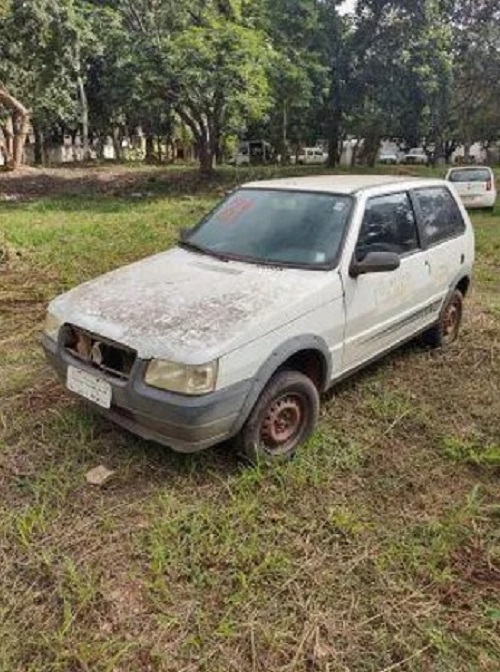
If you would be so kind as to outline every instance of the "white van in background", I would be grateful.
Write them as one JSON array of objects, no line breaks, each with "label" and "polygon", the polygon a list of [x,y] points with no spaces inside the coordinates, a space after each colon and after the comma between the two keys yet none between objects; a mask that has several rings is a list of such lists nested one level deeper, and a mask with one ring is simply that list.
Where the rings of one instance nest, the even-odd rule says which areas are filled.
[{"label": "white van in background", "polygon": [[321,165],[325,164],[328,158],[328,154],[320,147],[307,147],[300,150],[297,159],[297,163],[300,165]]}]

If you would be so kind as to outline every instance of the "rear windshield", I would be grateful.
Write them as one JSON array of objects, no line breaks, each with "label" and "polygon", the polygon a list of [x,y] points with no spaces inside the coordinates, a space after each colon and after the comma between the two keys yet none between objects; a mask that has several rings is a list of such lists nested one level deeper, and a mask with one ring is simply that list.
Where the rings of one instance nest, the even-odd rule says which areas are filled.
[{"label": "rear windshield", "polygon": [[475,169],[473,168],[471,169],[454,170],[450,173],[449,180],[452,182],[458,183],[465,182],[486,182],[491,180],[491,174],[489,170],[485,169]]}]

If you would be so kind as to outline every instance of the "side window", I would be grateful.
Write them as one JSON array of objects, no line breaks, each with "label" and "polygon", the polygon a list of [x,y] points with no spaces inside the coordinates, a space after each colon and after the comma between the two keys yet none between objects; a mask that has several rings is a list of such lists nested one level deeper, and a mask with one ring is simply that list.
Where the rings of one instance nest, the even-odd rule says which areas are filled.
[{"label": "side window", "polygon": [[415,218],[411,202],[407,193],[396,193],[373,198],[368,200],[356,248],[356,258],[359,262],[370,252],[382,251],[393,252],[402,255],[413,251],[419,248],[419,242]]},{"label": "side window", "polygon": [[428,245],[433,245],[447,239],[461,235],[465,232],[466,226],[461,213],[454,199],[446,187],[433,187],[431,188],[421,189],[415,190],[414,194],[420,211],[425,241]]}]

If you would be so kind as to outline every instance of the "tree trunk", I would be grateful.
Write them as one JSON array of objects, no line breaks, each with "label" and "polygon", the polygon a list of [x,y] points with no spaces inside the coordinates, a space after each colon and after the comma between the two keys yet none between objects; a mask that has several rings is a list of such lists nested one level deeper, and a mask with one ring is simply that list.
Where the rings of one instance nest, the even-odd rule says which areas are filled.
[{"label": "tree trunk", "polygon": [[156,139],[157,143],[157,157],[158,163],[162,164],[163,159],[162,142],[162,137],[158,134]]},{"label": "tree trunk", "polygon": [[281,163],[285,163],[287,155],[288,135],[288,107],[287,102],[288,101],[284,100],[283,105],[282,129],[281,148],[280,155],[281,153]]},{"label": "tree trunk", "polygon": [[14,133],[14,128],[11,114],[9,115],[2,126],[2,130],[4,135],[5,141],[5,149],[7,157],[12,161],[13,159]]},{"label": "tree trunk", "polygon": [[360,140],[361,139],[357,138],[352,148],[350,163],[350,167],[353,168],[356,164],[357,159],[358,155]]},{"label": "tree trunk", "polygon": [[0,131],[2,131],[4,139],[4,143],[0,145],[0,151],[4,159],[3,165],[5,169],[12,170],[13,166],[13,142],[14,134],[11,116],[8,116],[0,126]]},{"label": "tree trunk", "polygon": [[89,114],[88,101],[82,76],[78,76],[77,81],[81,106],[81,115],[82,137],[83,160],[87,162],[90,158],[89,131]]},{"label": "tree trunk", "polygon": [[[14,170],[20,167],[23,161],[24,155],[24,147],[29,129],[30,117],[28,109],[18,100],[8,92],[6,86],[0,81],[0,104],[11,111],[11,117],[6,126],[7,128],[6,149],[8,156],[8,160],[7,167]],[[9,132],[12,128],[12,133]]]},{"label": "tree trunk", "polygon": [[205,176],[209,176],[213,173],[214,165],[214,153],[215,149],[210,130],[213,126],[205,114],[197,114],[196,116],[186,109],[179,108],[178,112],[181,119],[191,130],[196,140],[197,154],[200,165],[200,173]]},{"label": "tree trunk", "polygon": [[24,149],[29,129],[29,116],[18,114],[16,114],[15,123],[16,131],[14,139],[14,145],[13,160],[14,170],[20,167],[24,161]]},{"label": "tree trunk", "polygon": [[120,161],[122,160],[123,154],[122,146],[120,129],[117,127],[113,127],[112,132],[112,139],[114,150],[115,156],[115,160]]},{"label": "tree trunk", "polygon": [[444,146],[444,155],[446,164],[450,164],[452,156],[457,147],[457,143],[454,141],[445,141]]},{"label": "tree trunk", "polygon": [[42,131],[36,126],[34,126],[34,135],[35,139],[34,148],[34,163],[38,166],[43,165],[44,161],[44,153],[43,149],[44,145],[44,136]]},{"label": "tree trunk", "polygon": [[200,166],[200,172],[204,175],[209,176],[213,173],[214,165],[214,157],[213,148],[209,140],[206,136],[202,136],[198,143],[198,147]]},{"label": "tree trunk", "polygon": [[218,131],[214,140],[214,146],[213,150],[214,158],[216,165],[222,165],[224,153],[222,144],[222,140],[221,136]]},{"label": "tree trunk", "polygon": [[332,109],[330,113],[331,115],[328,124],[327,134],[328,148],[328,158],[327,165],[330,167],[334,167],[338,164],[339,160],[340,125],[342,114],[341,109]]},{"label": "tree trunk", "polygon": [[145,139],[145,159],[146,163],[155,163],[154,146],[154,136],[152,133],[148,132]]},{"label": "tree trunk", "polygon": [[86,93],[84,79],[82,75],[80,45],[77,41],[75,49],[77,68],[77,86],[81,109],[81,113],[80,120],[82,133],[81,138],[83,157],[84,162],[90,160],[89,132],[89,110],[87,94]]}]

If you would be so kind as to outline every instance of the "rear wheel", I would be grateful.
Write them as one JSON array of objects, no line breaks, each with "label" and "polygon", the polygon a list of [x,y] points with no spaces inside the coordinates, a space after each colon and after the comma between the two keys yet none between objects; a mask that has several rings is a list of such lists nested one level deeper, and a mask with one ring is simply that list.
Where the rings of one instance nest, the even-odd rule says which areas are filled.
[{"label": "rear wheel", "polygon": [[462,320],[463,310],[463,294],[456,288],[443,306],[438,323],[423,334],[424,342],[432,347],[447,347],[457,339]]},{"label": "rear wheel", "polygon": [[297,371],[283,370],[273,376],[259,398],[246,423],[236,438],[236,442],[239,452],[252,462],[267,461],[283,461],[291,459],[300,445],[306,441],[313,432],[319,413],[319,395],[316,387],[309,377]]}]

